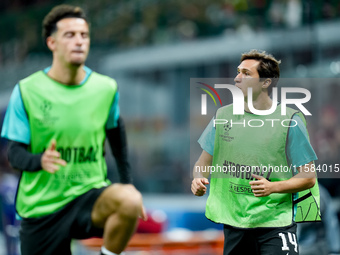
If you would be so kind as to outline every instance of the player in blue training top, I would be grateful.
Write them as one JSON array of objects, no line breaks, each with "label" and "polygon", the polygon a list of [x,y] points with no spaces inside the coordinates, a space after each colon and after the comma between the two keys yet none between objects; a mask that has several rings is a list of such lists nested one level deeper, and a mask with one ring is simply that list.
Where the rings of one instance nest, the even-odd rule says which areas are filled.
[{"label": "player in blue training top", "polygon": [[[26,255],[42,254],[49,255],[55,254],[64,255],[71,254],[70,243],[72,239],[80,239],[103,235],[104,243],[100,254],[121,254],[135,230],[139,217],[146,218],[142,203],[142,197],[132,184],[131,172],[127,157],[125,129],[119,113],[117,84],[113,79],[95,72],[84,66],[89,50],[90,41],[89,34],[89,25],[82,8],[68,5],[59,5],[52,9],[43,22],[43,34],[46,44],[53,54],[53,61],[51,67],[35,73],[18,83],[14,88],[6,114],[1,135],[9,140],[8,157],[12,167],[21,170],[21,177],[18,187],[16,202],[17,213],[22,217],[20,234],[21,246],[21,254]],[[121,184],[111,184],[107,179],[107,169],[104,157],[104,138],[108,138],[113,153],[117,162]]]},{"label": "player in blue training top", "polygon": [[[238,73],[234,80],[236,85],[242,92],[244,96],[244,107],[245,111],[243,115],[233,115],[233,105],[223,106],[217,110],[216,119],[222,119],[227,120],[231,123],[246,123],[253,120],[262,121],[266,118],[280,121],[291,118],[292,126],[278,125],[274,127],[270,125],[257,127],[238,125],[232,125],[227,129],[222,125],[213,125],[213,119],[208,125],[198,141],[203,150],[194,168],[194,178],[190,187],[194,195],[202,196],[206,193],[208,184],[210,184],[210,193],[207,201],[206,216],[214,222],[224,224],[225,245],[223,255],[255,254],[268,255],[295,255],[299,253],[296,235],[296,222],[309,220],[320,221],[319,204],[318,200],[319,194],[315,172],[313,172],[314,162],[317,158],[310,144],[303,115],[292,108],[287,108],[287,113],[282,116],[280,103],[270,116],[256,115],[249,110],[247,102],[248,88],[252,88],[252,97],[254,108],[258,110],[270,110],[274,101],[270,98],[271,90],[276,84],[280,74],[279,63],[272,55],[255,50],[242,54],[240,65],[236,68]],[[208,169],[214,167],[216,171],[211,171],[211,178],[209,182],[209,171],[197,171],[197,169]],[[218,166],[224,171],[218,172]],[[296,170],[291,165],[296,165]]]}]

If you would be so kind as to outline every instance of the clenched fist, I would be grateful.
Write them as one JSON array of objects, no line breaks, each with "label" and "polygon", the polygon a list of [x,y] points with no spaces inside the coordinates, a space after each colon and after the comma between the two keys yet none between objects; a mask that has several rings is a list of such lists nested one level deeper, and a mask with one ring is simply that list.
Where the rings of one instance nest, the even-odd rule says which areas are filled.
[{"label": "clenched fist", "polygon": [[207,178],[194,178],[191,185],[191,190],[194,195],[199,196],[204,196],[202,195],[206,194],[207,189],[206,185],[210,184]]}]

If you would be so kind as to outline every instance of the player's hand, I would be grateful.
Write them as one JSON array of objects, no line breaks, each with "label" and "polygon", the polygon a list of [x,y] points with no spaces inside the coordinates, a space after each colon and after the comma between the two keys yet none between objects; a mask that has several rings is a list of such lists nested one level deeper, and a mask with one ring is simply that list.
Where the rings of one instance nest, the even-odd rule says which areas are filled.
[{"label": "player's hand", "polygon": [[206,185],[210,184],[207,178],[194,178],[191,185],[191,190],[194,195],[199,196],[204,196],[202,195],[206,194],[207,189]]},{"label": "player's hand", "polygon": [[272,192],[272,187],[273,183],[269,182],[267,179],[263,177],[258,175],[252,174],[253,177],[257,179],[257,180],[249,182],[249,183],[251,186],[253,192],[256,197],[262,197],[270,195]]},{"label": "player's hand", "polygon": [[67,162],[59,157],[61,156],[60,154],[57,150],[56,152],[56,142],[57,141],[53,140],[50,146],[43,154],[41,159],[41,163],[42,169],[48,172],[53,174],[54,173],[60,169],[60,166],[66,166]]},{"label": "player's hand", "polygon": [[141,214],[139,217],[144,221],[147,221],[148,218],[146,210],[144,206],[145,205],[142,205],[142,209]]}]

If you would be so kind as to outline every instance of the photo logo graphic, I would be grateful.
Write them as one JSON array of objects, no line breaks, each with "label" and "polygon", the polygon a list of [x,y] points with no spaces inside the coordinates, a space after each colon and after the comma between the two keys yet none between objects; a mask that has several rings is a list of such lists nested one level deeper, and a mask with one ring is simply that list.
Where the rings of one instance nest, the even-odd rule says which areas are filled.
[{"label": "photo logo graphic", "polygon": [[[311,95],[310,91],[304,88],[288,87],[282,87],[281,90],[281,115],[286,115],[286,109],[287,105],[295,105],[304,115],[309,116],[313,115],[302,105],[310,101]],[[227,89],[231,92],[233,100],[233,115],[244,115],[244,103],[245,99],[242,90],[234,85],[226,84],[215,84],[213,89],[213,87],[204,83],[198,82],[212,90],[218,98],[222,107],[222,102],[219,95],[214,88],[220,89]],[[270,109],[266,110],[259,110],[255,109],[253,105],[252,92],[252,88],[249,86],[248,91],[248,102],[247,102],[249,110],[254,114],[259,115],[268,115],[272,114],[276,110],[278,103],[278,90],[275,86],[272,91],[272,97],[273,103]],[[207,98],[206,94],[201,94],[201,115],[207,115]],[[287,93],[297,93],[304,94],[305,98],[299,98],[291,99],[287,98]],[[211,93],[207,89],[199,88],[208,94],[214,101],[217,107],[216,101]]]},{"label": "photo logo graphic", "polygon": [[[207,93],[207,94],[202,94],[201,97],[201,115],[207,115],[207,95],[208,94],[213,100],[215,104],[216,107],[217,105],[216,101],[214,97],[209,90],[203,88],[197,87],[198,88],[202,90]],[[211,90],[217,97],[219,101],[221,106],[223,106],[221,99],[219,95],[215,89],[211,86],[207,84],[200,82],[196,82],[198,83],[205,86]]]}]

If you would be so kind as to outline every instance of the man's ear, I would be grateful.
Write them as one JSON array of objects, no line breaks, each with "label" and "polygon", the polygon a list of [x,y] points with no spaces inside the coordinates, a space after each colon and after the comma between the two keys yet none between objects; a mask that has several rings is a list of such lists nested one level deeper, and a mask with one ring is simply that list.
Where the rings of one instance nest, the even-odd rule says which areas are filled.
[{"label": "man's ear", "polygon": [[52,51],[54,51],[55,47],[55,38],[53,36],[49,36],[48,38],[47,36],[46,43],[47,47]]},{"label": "man's ear", "polygon": [[266,88],[266,89],[271,85],[272,81],[272,80],[268,78],[269,79],[265,79],[264,84],[263,82],[262,88]]}]

